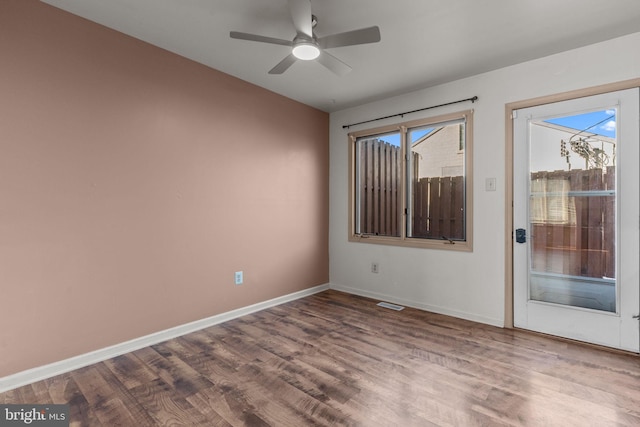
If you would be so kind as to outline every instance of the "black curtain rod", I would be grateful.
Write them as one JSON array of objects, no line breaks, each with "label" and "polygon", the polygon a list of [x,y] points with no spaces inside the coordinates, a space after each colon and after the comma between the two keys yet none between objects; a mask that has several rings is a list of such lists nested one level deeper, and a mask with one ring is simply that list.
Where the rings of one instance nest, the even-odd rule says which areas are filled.
[{"label": "black curtain rod", "polygon": [[478,100],[478,96],[473,96],[473,97],[461,100],[455,101],[450,102],[428,107],[423,108],[409,111],[377,118],[347,125],[342,125],[343,129],[348,129],[353,126],[359,125],[394,117],[403,117],[404,115],[413,113],[427,110],[441,107],[459,103],[471,101],[473,103]]}]

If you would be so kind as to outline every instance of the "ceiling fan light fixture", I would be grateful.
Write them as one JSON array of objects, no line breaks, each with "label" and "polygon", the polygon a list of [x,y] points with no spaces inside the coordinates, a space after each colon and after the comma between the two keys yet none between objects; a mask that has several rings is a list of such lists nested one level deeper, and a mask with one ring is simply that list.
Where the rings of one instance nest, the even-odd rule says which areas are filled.
[{"label": "ceiling fan light fixture", "polygon": [[317,58],[320,54],[320,49],[316,45],[311,42],[301,42],[294,45],[292,50],[292,54],[298,59],[303,60],[312,60]]},{"label": "ceiling fan light fixture", "polygon": [[230,31],[230,38],[290,47],[290,53],[268,72],[271,75],[279,75],[283,73],[298,60],[309,61],[317,59],[320,64],[332,72],[340,76],[344,75],[350,71],[351,67],[329,53],[326,49],[380,42],[381,38],[379,28],[375,26],[343,32],[317,38],[314,29],[317,23],[317,17],[311,13],[311,0],[288,0],[288,7],[296,33],[295,37],[291,41],[283,39],[249,33]]}]

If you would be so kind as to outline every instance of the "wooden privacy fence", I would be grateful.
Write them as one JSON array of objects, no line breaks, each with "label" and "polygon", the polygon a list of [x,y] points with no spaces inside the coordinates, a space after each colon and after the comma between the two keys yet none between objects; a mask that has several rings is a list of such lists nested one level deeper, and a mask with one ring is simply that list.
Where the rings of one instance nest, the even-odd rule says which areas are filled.
[{"label": "wooden privacy fence", "polygon": [[[553,273],[596,278],[615,278],[615,204],[615,165],[605,169],[573,170],[569,171],[537,172],[531,174],[532,190],[531,207],[533,220],[530,231],[532,252],[531,259],[532,271]],[[533,190],[551,181],[568,183],[561,195],[556,191],[547,193]],[[540,209],[538,197],[553,201],[552,206]],[[558,205],[567,210],[563,216],[556,212],[549,212],[550,209],[558,209]],[[540,218],[540,211],[546,212],[547,218]]]},{"label": "wooden privacy fence", "polygon": [[[401,207],[402,155],[399,147],[377,139],[359,141],[357,156],[360,162],[358,177],[359,204],[358,209],[360,233],[387,236],[400,236],[401,217],[398,217]],[[418,178],[419,155],[413,152],[412,163],[412,218],[411,236],[416,237],[440,239],[444,236],[449,239],[464,239],[464,176]]]},{"label": "wooden privacy fence", "polygon": [[400,147],[391,144],[378,139],[359,141],[357,157],[360,161],[358,181],[359,185],[359,213],[360,233],[387,236],[399,236],[400,222],[398,214],[401,204],[401,186],[402,161]]},{"label": "wooden privacy fence", "polygon": [[464,231],[464,176],[448,176],[446,177],[428,177],[414,180],[412,236],[417,237],[440,239],[444,238],[453,240],[465,238]]}]

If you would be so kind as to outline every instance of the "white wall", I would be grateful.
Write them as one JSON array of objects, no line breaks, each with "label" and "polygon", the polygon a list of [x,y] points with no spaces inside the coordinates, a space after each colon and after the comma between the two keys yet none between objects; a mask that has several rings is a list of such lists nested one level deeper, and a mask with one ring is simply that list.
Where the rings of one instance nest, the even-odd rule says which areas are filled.
[{"label": "white wall", "polygon": [[[332,288],[499,326],[504,325],[505,217],[505,104],[537,97],[640,77],[640,32],[631,35],[434,87],[333,113],[330,119],[330,276]],[[466,103],[413,114],[398,120],[412,120],[470,108],[474,108],[474,248],[472,253],[427,249],[416,249],[348,242],[348,130],[342,129],[343,125],[474,96],[480,97],[476,104]],[[487,192],[484,187],[485,178],[497,177],[497,192]],[[372,124],[353,127],[351,131],[393,123],[397,119],[388,119]],[[379,262],[379,274],[370,273],[371,262]]]}]

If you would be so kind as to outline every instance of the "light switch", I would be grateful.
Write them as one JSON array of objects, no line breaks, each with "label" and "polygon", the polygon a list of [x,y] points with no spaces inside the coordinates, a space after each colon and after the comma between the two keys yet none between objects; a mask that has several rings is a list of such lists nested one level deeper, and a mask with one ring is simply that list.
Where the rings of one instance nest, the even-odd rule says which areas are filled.
[{"label": "light switch", "polygon": [[496,178],[486,178],[485,183],[485,190],[488,191],[496,191]]}]

